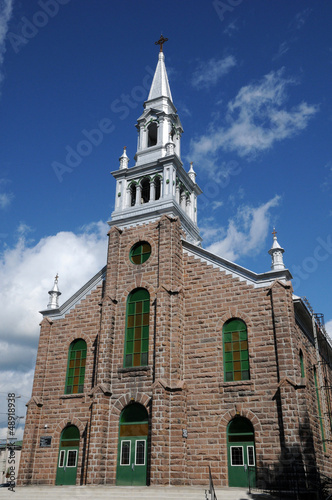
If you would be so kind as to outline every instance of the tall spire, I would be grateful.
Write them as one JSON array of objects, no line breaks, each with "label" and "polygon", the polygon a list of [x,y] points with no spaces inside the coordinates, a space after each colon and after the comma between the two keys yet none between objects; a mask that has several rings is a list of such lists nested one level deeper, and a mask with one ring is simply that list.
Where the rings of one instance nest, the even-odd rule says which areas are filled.
[{"label": "tall spire", "polygon": [[160,45],[157,65],[151,86],[148,98],[143,104],[144,111],[138,119],[136,126],[138,134],[137,141],[137,149],[134,157],[135,165],[129,169],[126,151],[121,155],[119,169],[111,173],[116,179],[115,201],[111,224],[121,229],[135,224],[143,224],[157,220],[164,214],[179,217],[186,237],[190,242],[198,245],[202,242],[197,225],[197,196],[202,192],[196,182],[195,175],[192,165],[188,173],[183,167],[181,159],[181,137],[183,130],[181,122],[173,102],[164,59],[163,44],[168,40],[162,36],[155,45]]},{"label": "tall spire", "polygon": [[172,97],[167,75],[167,73],[164,61],[165,59],[163,51],[163,45],[168,39],[161,36],[158,42],[154,43],[160,45],[160,49],[158,61],[156,69],[147,101],[161,97],[168,97],[172,102]]},{"label": "tall spire", "polygon": [[59,309],[58,298],[61,294],[61,293],[58,288],[58,273],[55,278],[53,288],[52,290],[48,292],[50,296],[49,302],[47,306],[48,309]]},{"label": "tall spire", "polygon": [[285,266],[283,260],[283,254],[285,250],[280,246],[277,240],[276,232],[275,227],[272,233],[273,235],[273,243],[271,249],[267,252],[271,255],[272,259],[272,264],[271,269],[275,271],[276,270],[281,270],[285,269]]}]

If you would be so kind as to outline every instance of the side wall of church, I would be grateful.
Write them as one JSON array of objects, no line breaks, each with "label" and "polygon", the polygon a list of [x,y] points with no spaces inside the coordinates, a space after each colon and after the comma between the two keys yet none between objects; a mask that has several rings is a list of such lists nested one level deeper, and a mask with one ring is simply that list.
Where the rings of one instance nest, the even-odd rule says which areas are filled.
[{"label": "side wall of church", "polygon": [[[308,335],[301,329],[299,325],[296,325],[295,336],[297,355],[299,358],[301,350],[303,357],[304,378],[298,375],[297,382],[298,386],[295,392],[293,388],[293,393],[296,393],[297,403],[299,407],[298,438],[298,445],[302,454],[304,463],[307,467],[312,468],[317,466],[321,472],[331,477],[332,475],[332,465],[331,461],[332,449],[331,433],[332,429],[331,395],[332,381],[332,372],[327,363],[326,350],[328,346],[325,339],[319,334],[320,355],[317,355],[312,334]],[[315,370],[317,379],[319,403],[321,408],[320,416],[319,412],[315,376]],[[322,377],[321,382],[319,377],[320,373]],[[331,363],[331,351],[329,357]],[[321,434],[323,429],[324,435]]]},{"label": "side wall of church", "polygon": [[[189,484],[204,484],[208,475],[208,466],[210,464],[215,484],[227,486],[228,482],[227,427],[231,420],[239,416],[245,417],[252,423],[255,434],[256,464],[258,468],[275,467],[304,467],[318,465],[321,471],[331,474],[330,459],[331,445],[326,439],[324,452],[317,405],[317,397],[313,373],[313,368],[318,366],[313,340],[308,338],[296,323],[295,319],[291,285],[277,282],[267,288],[255,288],[185,253],[184,258],[185,330],[184,337],[185,377],[187,392],[187,475]],[[242,319],[247,325],[250,368],[250,381],[228,382],[224,381],[224,370],[222,329],[225,322],[232,318]],[[300,348],[303,352],[306,371],[305,379],[301,379]],[[319,361],[326,368],[327,384],[331,385],[331,371],[320,356]],[[325,440],[332,421],[325,418]],[[320,391],[321,399],[324,391]]]}]

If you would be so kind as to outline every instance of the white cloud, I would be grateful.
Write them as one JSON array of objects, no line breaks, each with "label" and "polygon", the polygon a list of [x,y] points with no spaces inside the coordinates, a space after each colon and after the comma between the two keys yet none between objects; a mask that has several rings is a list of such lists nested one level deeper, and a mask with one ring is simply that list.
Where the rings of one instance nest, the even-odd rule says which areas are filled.
[{"label": "white cloud", "polygon": [[26,405],[29,399],[30,399],[34,373],[34,369],[30,369],[28,372],[18,374],[16,371],[2,371],[0,379],[0,408],[3,409],[0,414],[0,439],[5,439],[7,435],[7,416],[1,414],[4,413],[7,407],[7,400],[6,398],[8,393],[14,393],[15,395],[20,397],[16,399],[15,412],[16,417],[25,417],[16,420],[15,433],[15,437],[19,440],[23,438],[23,431],[25,422],[26,410]]},{"label": "white cloud", "polygon": [[325,191],[329,190],[331,188],[332,182],[332,161],[328,161],[325,165],[324,168],[326,169],[327,173],[325,176],[323,183],[321,185],[322,190]]},{"label": "white cloud", "polygon": [[332,320],[325,322],[325,327],[326,331],[331,339],[332,339]]},{"label": "white cloud", "polygon": [[[82,286],[106,264],[107,237],[108,225],[101,222],[86,225],[78,235],[71,232],[60,232],[56,235],[44,237],[36,245],[30,246],[22,235],[14,248],[7,248],[0,257],[0,281],[1,285],[0,294],[0,363],[1,369],[0,376],[2,391],[15,392],[21,390],[22,382],[26,377],[30,377],[29,387],[25,388],[25,393],[31,393],[31,371],[34,367],[37,346],[39,335],[39,324],[42,318],[38,311],[46,309],[49,297],[48,292],[53,286],[54,276],[59,273],[60,304],[66,300]],[[25,234],[29,228],[21,223],[19,232]]]},{"label": "white cloud", "polygon": [[[12,0],[2,0],[0,3],[0,65],[2,65],[4,60],[5,46],[5,42],[8,29],[8,24],[12,14],[12,10],[13,2]],[[2,73],[0,71],[0,83],[3,77]]]},{"label": "white cloud", "polygon": [[286,88],[291,84],[297,83],[293,78],[283,78],[284,68],[277,71],[272,71],[266,75],[258,82],[242,87],[234,99],[228,103],[224,126],[217,126],[215,122],[211,123],[208,133],[197,139],[191,141],[191,150],[190,157],[208,171],[214,178],[218,170],[218,155],[220,151],[235,152],[242,157],[251,157],[263,151],[270,149],[276,142],[293,137],[307,127],[309,120],[318,112],[318,106],[303,102],[289,109],[285,108],[286,96]]},{"label": "white cloud", "polygon": [[296,14],[293,25],[296,30],[298,30],[302,28],[306,22],[310,14],[314,11],[311,10],[313,9],[307,8],[302,11]]},{"label": "white cloud", "polygon": [[285,41],[286,42],[282,42],[279,46],[277,54],[273,57],[273,60],[275,60],[281,57],[288,52],[290,47],[289,48],[289,43]]},{"label": "white cloud", "polygon": [[0,209],[4,209],[7,208],[10,204],[13,198],[13,194],[11,193],[0,193]]},{"label": "white cloud", "polygon": [[238,22],[237,18],[236,20],[234,20],[227,25],[223,32],[224,34],[229,36],[230,37],[234,36],[239,30]]},{"label": "white cloud", "polygon": [[[281,197],[277,195],[267,202],[255,208],[247,205],[239,208],[235,218],[230,220],[227,229],[215,229],[207,227],[204,228],[202,234],[211,240],[215,240],[207,246],[207,250],[229,260],[234,261],[245,255],[258,253],[264,246],[270,223],[270,210],[278,205]],[[219,236],[220,239],[215,239]]]},{"label": "white cloud", "polygon": [[219,79],[226,75],[236,64],[236,59],[232,56],[227,56],[227,57],[217,60],[213,58],[208,61],[202,62],[199,63],[198,68],[194,72],[192,78],[192,86],[198,89],[205,88],[209,88],[217,83]]},{"label": "white cloud", "polygon": [[213,201],[211,204],[212,211],[213,210],[215,210],[221,207],[221,205],[222,207],[224,203],[221,201]]}]

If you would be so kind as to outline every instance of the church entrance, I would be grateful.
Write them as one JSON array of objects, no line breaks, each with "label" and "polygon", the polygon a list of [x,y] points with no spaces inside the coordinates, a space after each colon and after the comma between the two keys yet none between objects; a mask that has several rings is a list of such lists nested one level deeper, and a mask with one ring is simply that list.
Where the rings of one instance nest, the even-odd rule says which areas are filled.
[{"label": "church entrance", "polygon": [[148,413],[144,406],[134,403],[126,407],[122,412],[120,418],[119,439],[117,465],[117,476],[116,481],[117,485],[122,485],[135,486],[147,484],[147,451],[148,429]]},{"label": "church entrance", "polygon": [[249,480],[251,486],[255,486],[256,473],[255,466],[255,455],[254,434],[254,430],[250,421],[245,418],[240,417],[236,417],[229,423],[227,431],[227,443],[228,465],[228,478],[230,487],[249,487]]},{"label": "church entrance", "polygon": [[76,481],[78,457],[80,436],[78,427],[71,425],[63,430],[61,435],[57,468],[56,480],[55,485],[75,485]]}]

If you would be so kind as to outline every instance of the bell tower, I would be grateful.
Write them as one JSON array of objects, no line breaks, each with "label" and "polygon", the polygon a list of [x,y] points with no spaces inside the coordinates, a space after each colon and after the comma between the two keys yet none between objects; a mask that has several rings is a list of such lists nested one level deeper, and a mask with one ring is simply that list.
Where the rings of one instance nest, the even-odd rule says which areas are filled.
[{"label": "bell tower", "polygon": [[166,70],[163,44],[168,40],[162,36],[156,44],[160,45],[158,61],[147,100],[144,104],[144,111],[137,121],[136,127],[138,132],[137,149],[134,159],[136,164],[130,168],[126,148],[121,156],[119,170],[111,172],[116,181],[115,207],[109,225],[123,228],[156,220],[163,214],[168,214],[179,218],[187,240],[192,243],[200,246],[201,239],[197,225],[197,197],[202,191],[196,183],[196,175],[191,164],[188,173],[184,168],[181,159],[181,138],[183,131],[182,125],[173,101]]}]

